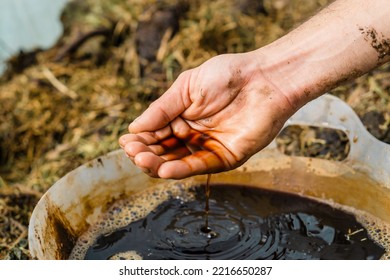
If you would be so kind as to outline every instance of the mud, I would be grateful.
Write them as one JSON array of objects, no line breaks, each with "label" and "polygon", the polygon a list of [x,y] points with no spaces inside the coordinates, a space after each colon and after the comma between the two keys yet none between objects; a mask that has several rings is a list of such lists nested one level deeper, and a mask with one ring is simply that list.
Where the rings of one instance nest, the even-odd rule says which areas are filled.
[{"label": "mud", "polygon": [[390,55],[390,38],[386,38],[383,34],[379,34],[374,28],[361,28],[359,29],[365,37],[365,40],[369,42],[372,48],[377,52],[378,56],[378,61],[381,61]]}]

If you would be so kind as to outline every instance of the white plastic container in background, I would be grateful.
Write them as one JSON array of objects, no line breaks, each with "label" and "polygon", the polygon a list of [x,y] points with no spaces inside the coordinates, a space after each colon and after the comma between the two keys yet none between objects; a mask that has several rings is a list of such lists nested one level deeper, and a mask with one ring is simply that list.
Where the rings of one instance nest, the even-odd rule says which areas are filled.
[{"label": "white plastic container in background", "polygon": [[30,51],[37,48],[44,49],[49,48],[56,43],[63,31],[62,25],[60,21],[60,15],[68,0],[0,0],[0,75],[5,69],[4,61],[21,50],[26,51]]}]

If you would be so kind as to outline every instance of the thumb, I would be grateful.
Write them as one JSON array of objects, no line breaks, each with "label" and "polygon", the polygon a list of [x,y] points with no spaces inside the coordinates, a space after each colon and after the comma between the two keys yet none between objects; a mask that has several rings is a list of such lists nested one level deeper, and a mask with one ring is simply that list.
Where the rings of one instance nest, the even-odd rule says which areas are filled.
[{"label": "thumb", "polygon": [[189,95],[189,88],[190,70],[182,73],[167,91],[159,98],[155,101],[137,118],[129,125],[129,132],[135,133],[155,131],[164,127],[181,114],[190,106],[191,102]]}]

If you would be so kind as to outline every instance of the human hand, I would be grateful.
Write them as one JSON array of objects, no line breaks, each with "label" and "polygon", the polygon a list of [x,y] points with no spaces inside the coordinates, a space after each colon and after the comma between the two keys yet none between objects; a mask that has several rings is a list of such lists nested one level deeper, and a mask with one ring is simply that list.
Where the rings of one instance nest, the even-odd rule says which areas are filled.
[{"label": "human hand", "polygon": [[218,172],[235,168],[242,164],[252,155],[266,146],[276,135],[286,120],[300,107],[343,82],[354,78],[390,60],[388,43],[390,36],[389,12],[390,8],[386,1],[340,0],[335,1],[322,11],[291,32],[268,45],[250,53],[222,55],[213,58],[196,68],[182,73],[167,92],[157,100],[136,120],[128,127],[131,133],[121,137],[119,143],[134,163],[151,176],[165,178],[182,178],[198,174]]},{"label": "human hand", "polygon": [[179,179],[198,174],[213,173],[229,170],[237,167],[244,163],[247,159],[270,143],[282,127],[284,123],[296,110],[289,99],[264,77],[254,53],[230,54],[217,56],[207,61],[199,67],[183,72],[168,90],[157,100],[150,105],[148,109],[129,126],[130,134],[123,135],[119,140],[121,146],[132,161],[146,173],[152,177],[171,178]]}]

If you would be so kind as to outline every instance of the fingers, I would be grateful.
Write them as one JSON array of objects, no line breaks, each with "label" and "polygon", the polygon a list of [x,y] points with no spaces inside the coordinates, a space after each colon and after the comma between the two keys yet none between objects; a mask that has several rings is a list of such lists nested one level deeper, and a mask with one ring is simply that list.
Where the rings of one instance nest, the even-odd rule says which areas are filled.
[{"label": "fingers", "polygon": [[124,149],[126,145],[130,142],[136,141],[139,142],[146,144],[146,141],[142,138],[137,135],[133,134],[125,134],[120,137],[118,141],[121,148]]},{"label": "fingers", "polygon": [[143,138],[139,137],[136,135],[132,135],[131,136],[122,137],[126,140],[121,140],[122,144],[127,140],[134,140],[125,143],[123,148],[129,158],[144,172],[149,175],[153,177],[159,177],[158,173],[161,165],[166,162],[183,158],[191,154],[191,151],[181,142],[179,140],[172,137],[162,141],[155,145],[148,146]]},{"label": "fingers", "polygon": [[149,175],[153,177],[158,177],[158,170],[161,164],[167,161],[176,160],[182,158],[191,154],[191,152],[182,141],[175,137],[169,137],[172,133],[171,129],[169,126],[154,132],[143,132],[136,134],[128,134],[124,135],[119,138],[119,144],[124,150],[127,156],[140,168]]},{"label": "fingers", "polygon": [[177,160],[173,160],[164,162],[160,164],[157,175],[161,178],[170,179],[182,179],[190,176],[203,174],[210,173],[214,173],[226,170],[231,168],[231,166],[227,166],[225,162],[215,153],[208,151],[199,151],[192,154]]},{"label": "fingers", "polygon": [[172,132],[170,126],[167,126],[163,128],[153,132],[143,132],[135,134],[128,134],[122,135],[119,139],[119,144],[122,148],[128,143],[134,141],[138,141],[148,145],[150,145],[168,137],[168,136],[172,134]]},{"label": "fingers", "polygon": [[[218,172],[232,168],[226,158],[226,153],[223,149],[203,150],[200,149],[196,150],[190,149],[187,144],[174,137],[169,137],[161,141],[156,142],[155,138],[150,134],[143,134],[143,137],[133,134],[128,134],[121,137],[119,141],[129,158],[140,168],[147,174],[153,177],[180,179],[194,175]],[[152,140],[154,144],[149,145]]]},{"label": "fingers", "polygon": [[160,167],[164,162],[164,159],[163,159],[152,152],[141,152],[136,155],[134,159],[134,163],[145,173],[152,177],[158,177],[158,171]]},{"label": "fingers", "polygon": [[164,152],[164,148],[160,145],[152,145],[148,146],[148,142],[152,140],[150,135],[144,135],[144,137],[137,135],[132,134],[128,134],[120,137],[119,142],[126,154],[142,171],[150,176],[154,177],[158,177],[158,170],[160,166],[166,160],[158,155],[165,153]]},{"label": "fingers", "polygon": [[224,164],[216,154],[206,151],[200,151],[193,154],[190,154],[182,148],[180,156],[180,152],[176,151],[175,152],[165,156],[159,156],[152,152],[142,152],[137,154],[134,159],[134,163],[144,172],[150,176],[168,179],[181,179],[195,175],[218,172],[226,170],[230,168]]},{"label": "fingers", "polygon": [[126,153],[129,158],[133,160],[137,154],[144,152],[151,152],[157,155],[159,155],[163,154],[166,149],[166,148],[160,145],[149,145],[148,141],[144,139],[144,138],[137,135],[127,134],[129,135],[122,136],[119,141],[122,148]]},{"label": "fingers", "polygon": [[171,128],[168,126],[155,132],[144,132],[136,134],[126,134],[120,137],[118,142],[122,149],[124,149],[128,157],[133,159],[137,153],[144,152],[152,152],[158,155],[162,154],[164,152],[164,148],[160,144],[156,144],[162,139],[164,139],[171,134]]},{"label": "fingers", "polygon": [[129,125],[129,131],[133,133],[137,133],[145,131],[155,131],[167,126],[174,119],[181,114],[190,106],[191,102],[188,95],[188,89],[190,74],[190,70],[182,73],[169,89],[158,99],[152,103],[146,111]]}]

